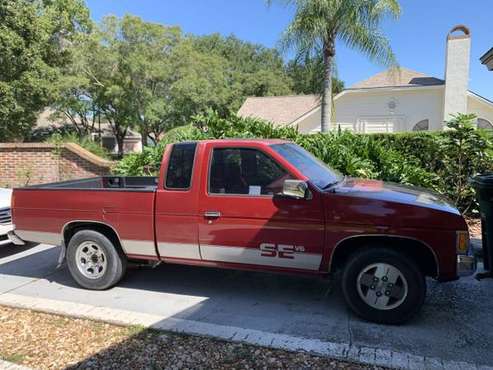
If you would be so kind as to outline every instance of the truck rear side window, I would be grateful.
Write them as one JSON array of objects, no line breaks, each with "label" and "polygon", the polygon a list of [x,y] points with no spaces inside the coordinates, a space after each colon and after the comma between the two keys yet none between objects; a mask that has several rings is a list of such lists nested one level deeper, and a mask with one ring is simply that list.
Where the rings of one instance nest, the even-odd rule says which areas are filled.
[{"label": "truck rear side window", "polygon": [[166,178],[166,188],[171,189],[186,189],[190,188],[196,148],[197,143],[186,143],[182,144],[174,144],[170,157]]},{"label": "truck rear side window", "polygon": [[263,195],[273,195],[281,192],[283,186],[284,180],[292,178],[280,165],[271,158],[259,150],[247,148],[218,148],[213,150],[213,154],[209,176],[209,193],[214,194],[236,194],[256,196]]}]

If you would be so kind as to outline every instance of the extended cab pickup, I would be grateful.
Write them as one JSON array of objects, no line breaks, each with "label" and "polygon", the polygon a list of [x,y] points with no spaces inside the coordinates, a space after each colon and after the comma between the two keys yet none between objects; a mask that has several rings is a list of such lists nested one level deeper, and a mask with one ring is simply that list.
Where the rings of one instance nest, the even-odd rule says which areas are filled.
[{"label": "extended cab pickup", "polygon": [[350,178],[341,175],[295,144],[279,140],[213,140],[169,145],[164,154],[159,177],[105,177],[64,182],[15,189],[13,196],[13,219],[17,234],[22,240],[63,246],[70,272],[79,285],[91,289],[105,289],[114,285],[123,277],[128,259],[235,269],[323,275],[341,272],[342,291],[349,306],[359,315],[369,320],[386,323],[400,323],[410,318],[423,304],[426,290],[425,275],[444,281],[456,280],[461,273],[472,273],[473,260],[467,256],[469,240],[466,223],[456,208],[437,195],[420,189],[370,180]]}]

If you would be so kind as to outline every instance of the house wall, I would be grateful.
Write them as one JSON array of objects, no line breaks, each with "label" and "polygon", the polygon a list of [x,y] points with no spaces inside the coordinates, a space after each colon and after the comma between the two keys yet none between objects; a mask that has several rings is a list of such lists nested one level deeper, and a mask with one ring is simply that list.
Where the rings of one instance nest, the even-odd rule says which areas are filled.
[{"label": "house wall", "polygon": [[478,118],[482,118],[487,120],[493,124],[493,105],[482,101],[478,98],[469,95],[468,100],[468,113],[472,113],[476,114]]},{"label": "house wall", "polygon": [[[339,95],[335,100],[335,120],[342,129],[357,130],[359,121],[368,120],[378,120],[393,119],[396,123],[395,131],[411,131],[415,124],[424,119],[428,119],[430,124],[430,130],[441,130],[443,126],[442,122],[443,112],[443,101],[444,87],[439,87],[416,89],[399,89],[380,91],[378,89],[362,91],[353,91],[349,90]],[[317,109],[296,123],[301,132],[312,132],[320,130],[321,110]],[[394,109],[389,108],[390,101],[396,104]]]},{"label": "house wall", "polygon": [[292,125],[297,126],[300,133],[314,133],[320,131],[321,123],[321,109],[322,108],[318,107],[310,113],[301,118]]},{"label": "house wall", "polygon": [[[141,135],[135,136],[127,135],[124,140],[123,145],[123,153],[142,153],[143,149]],[[109,152],[113,154],[118,154],[119,150],[115,135],[102,135],[102,144],[105,149]],[[92,135],[95,140],[99,136],[96,133]]]},{"label": "house wall", "polygon": [[110,170],[113,162],[102,159],[89,152],[75,144],[67,144],[58,148],[54,145],[50,144],[28,143],[0,143],[0,187],[15,187],[68,180],[106,175],[110,174]]}]

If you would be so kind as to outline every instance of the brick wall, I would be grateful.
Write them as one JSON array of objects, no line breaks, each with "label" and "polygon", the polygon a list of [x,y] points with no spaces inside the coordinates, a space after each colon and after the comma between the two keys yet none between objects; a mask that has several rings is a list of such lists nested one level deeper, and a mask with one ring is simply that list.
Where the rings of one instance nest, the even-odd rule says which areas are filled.
[{"label": "brick wall", "polygon": [[106,175],[110,173],[113,162],[103,159],[89,152],[76,144],[69,143],[57,148],[55,145],[42,143],[0,143],[0,187],[13,187],[61,181],[73,179],[83,178]]}]

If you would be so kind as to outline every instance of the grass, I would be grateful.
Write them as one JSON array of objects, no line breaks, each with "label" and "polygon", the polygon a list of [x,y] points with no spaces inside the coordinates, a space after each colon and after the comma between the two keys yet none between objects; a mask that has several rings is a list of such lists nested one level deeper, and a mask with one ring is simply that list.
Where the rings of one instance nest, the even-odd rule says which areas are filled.
[{"label": "grass", "polygon": [[23,362],[26,358],[27,356],[23,354],[19,353],[14,353],[6,355],[0,353],[0,359],[1,359],[8,362],[19,364]]},{"label": "grass", "polygon": [[148,330],[147,328],[141,325],[133,325],[127,328],[127,335],[131,336],[135,336],[140,334],[146,330]]}]

